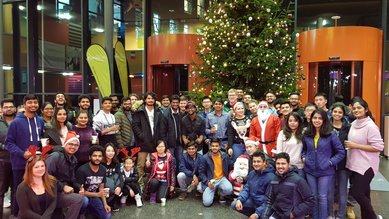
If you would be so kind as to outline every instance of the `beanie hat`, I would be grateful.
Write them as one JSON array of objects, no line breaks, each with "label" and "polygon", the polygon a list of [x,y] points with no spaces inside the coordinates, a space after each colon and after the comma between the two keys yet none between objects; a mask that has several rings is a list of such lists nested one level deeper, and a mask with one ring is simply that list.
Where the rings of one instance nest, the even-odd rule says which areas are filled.
[{"label": "beanie hat", "polygon": [[253,137],[250,137],[245,140],[245,145],[251,145],[258,146],[259,144],[259,140],[257,138]]},{"label": "beanie hat", "polygon": [[80,144],[79,137],[76,132],[72,131],[69,131],[67,134],[65,139],[64,142],[63,146],[64,146],[71,142],[72,141],[77,140],[78,144]]},{"label": "beanie hat", "polygon": [[243,106],[241,107],[245,108],[244,104],[242,102],[238,102],[234,104],[233,109],[235,111],[237,110],[235,109],[239,106]]}]

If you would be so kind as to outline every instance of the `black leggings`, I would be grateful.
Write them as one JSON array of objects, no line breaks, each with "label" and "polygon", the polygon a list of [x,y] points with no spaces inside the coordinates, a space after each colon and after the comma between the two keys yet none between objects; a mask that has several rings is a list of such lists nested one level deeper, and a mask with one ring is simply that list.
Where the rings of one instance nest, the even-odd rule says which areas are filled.
[{"label": "black leggings", "polygon": [[373,172],[372,168],[370,168],[362,175],[356,172],[352,171],[350,177],[351,188],[350,189],[350,193],[358,203],[360,205],[361,209],[361,215],[362,219],[373,219],[377,217],[371,204],[370,193],[370,184],[374,176],[374,172]]},{"label": "black leggings", "polygon": [[168,183],[166,182],[162,182],[154,178],[152,179],[151,179],[149,187],[150,189],[150,193],[157,193],[157,199],[159,202],[161,198],[167,198],[168,187]]},{"label": "black leggings", "polygon": [[124,196],[128,196],[129,194],[130,189],[133,190],[134,194],[139,194],[139,190],[140,192],[138,184],[135,182],[129,182],[131,183],[126,183],[123,188],[123,192],[122,190]]}]

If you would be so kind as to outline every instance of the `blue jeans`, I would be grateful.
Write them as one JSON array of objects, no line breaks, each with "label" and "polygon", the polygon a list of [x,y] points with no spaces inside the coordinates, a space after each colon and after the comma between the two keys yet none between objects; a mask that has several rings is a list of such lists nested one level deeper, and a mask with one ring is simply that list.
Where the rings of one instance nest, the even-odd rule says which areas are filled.
[{"label": "blue jeans", "polygon": [[348,183],[349,171],[345,169],[346,170],[339,170],[336,172],[335,179],[334,179],[329,187],[328,200],[328,216],[334,216],[333,204],[335,199],[335,193],[337,190],[338,198],[339,209],[336,215],[336,217],[343,218],[345,218],[346,207],[348,195],[348,189],[347,187]]},{"label": "blue jeans", "polygon": [[306,178],[305,173],[303,169],[297,169],[296,167],[297,172],[299,176],[306,180]]},{"label": "blue jeans", "polygon": [[[89,202],[88,201],[87,211],[90,212],[100,219],[109,219],[112,217],[111,213],[107,213],[100,198],[91,197],[87,197]],[[82,201],[85,203],[85,200]]]},{"label": "blue jeans", "polygon": [[206,187],[203,193],[203,205],[206,207],[208,207],[212,205],[214,199],[215,191],[218,189],[220,189],[220,195],[222,196],[231,195],[233,191],[232,185],[229,180],[225,177],[215,181],[214,188],[211,189],[211,188],[206,185]]},{"label": "blue jeans", "polygon": [[[256,207],[252,199],[250,198],[243,202],[242,201],[243,209],[240,211],[237,212],[239,212],[249,217],[254,213],[255,213]],[[235,206],[238,199],[236,199],[231,203],[231,207],[232,209],[237,211],[237,210]],[[257,207],[259,207],[258,205]]]},{"label": "blue jeans", "polygon": [[329,190],[329,186],[332,181],[333,176],[332,175],[328,176],[324,176],[318,177],[313,176],[308,173],[306,173],[306,175],[307,181],[314,195],[315,199],[315,205],[312,212],[313,214],[313,219],[326,219],[327,215],[327,195]]},{"label": "blue jeans", "polygon": [[179,162],[180,162],[183,155],[183,148],[180,146],[178,146],[174,148],[170,148],[168,149],[170,152],[174,157],[176,161],[175,164],[176,162],[176,172],[178,172]]},{"label": "blue jeans", "polygon": [[[186,176],[184,172],[179,172],[177,176],[177,181],[180,188],[181,192],[185,192],[187,191],[187,187],[192,183],[193,179],[193,177]],[[196,190],[200,192],[202,192],[201,187],[201,183],[202,182],[198,183]]]},{"label": "blue jeans", "polygon": [[11,170],[13,171],[12,178],[12,190],[10,190],[15,192],[11,192],[11,214],[16,217],[17,217],[19,211],[19,207],[16,200],[16,193],[18,185],[23,181],[23,178],[25,170]]},{"label": "blue jeans", "polygon": [[245,150],[245,146],[242,144],[233,144],[232,147],[233,153],[232,157],[233,161],[237,161],[236,160],[240,155],[245,154],[243,153],[247,150]]}]

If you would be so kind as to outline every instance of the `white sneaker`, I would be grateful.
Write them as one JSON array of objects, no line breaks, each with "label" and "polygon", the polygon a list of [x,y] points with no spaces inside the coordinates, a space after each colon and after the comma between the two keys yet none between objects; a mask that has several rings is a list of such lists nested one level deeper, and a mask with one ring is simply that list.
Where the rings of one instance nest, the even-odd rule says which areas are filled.
[{"label": "white sneaker", "polygon": [[138,194],[136,194],[135,197],[136,205],[138,208],[143,206],[142,199],[141,201],[141,196]]},{"label": "white sneaker", "polygon": [[9,208],[11,205],[11,201],[7,198],[5,196],[3,203],[3,208]]},{"label": "white sneaker", "polygon": [[377,219],[382,219],[384,218],[380,215],[377,215]]},{"label": "white sneaker", "polygon": [[121,204],[126,204],[127,196],[122,196],[120,200]]}]

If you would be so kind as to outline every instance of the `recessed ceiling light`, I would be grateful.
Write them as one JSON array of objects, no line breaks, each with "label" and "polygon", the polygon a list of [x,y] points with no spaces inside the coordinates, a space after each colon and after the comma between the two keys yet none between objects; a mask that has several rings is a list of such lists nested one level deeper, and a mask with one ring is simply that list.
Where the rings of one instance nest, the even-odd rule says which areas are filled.
[{"label": "recessed ceiling light", "polygon": [[173,9],[169,9],[170,14],[171,13],[175,12],[175,10]]},{"label": "recessed ceiling light", "polygon": [[11,70],[14,68],[11,66],[7,65],[3,65],[2,68],[4,70]]},{"label": "recessed ceiling light", "polygon": [[58,18],[61,19],[70,20],[72,17],[69,12],[61,13],[62,12],[58,13]]},{"label": "recessed ceiling light", "polygon": [[94,28],[93,30],[99,33],[105,32],[104,31],[104,29],[102,28]]},{"label": "recessed ceiling light", "polygon": [[72,72],[63,72],[62,75],[65,76],[72,76],[75,74]]}]

